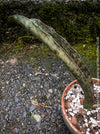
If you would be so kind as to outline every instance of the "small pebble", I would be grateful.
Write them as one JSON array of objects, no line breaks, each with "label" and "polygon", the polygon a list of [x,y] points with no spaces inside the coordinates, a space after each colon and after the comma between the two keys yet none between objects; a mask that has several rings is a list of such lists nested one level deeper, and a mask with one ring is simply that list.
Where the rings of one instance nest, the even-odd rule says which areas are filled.
[{"label": "small pebble", "polygon": [[70,111],[70,115],[73,117],[75,114],[71,112]]},{"label": "small pebble", "polygon": [[18,102],[19,100],[17,96],[15,96],[15,102]]},{"label": "small pebble", "polygon": [[52,94],[53,93],[53,89],[49,89],[48,92]]},{"label": "small pebble", "polygon": [[86,134],[90,134],[87,130],[86,133]]},{"label": "small pebble", "polygon": [[74,117],[73,118],[72,116],[71,121],[75,126],[77,123],[77,119]]},{"label": "small pebble", "polygon": [[23,87],[27,86],[25,85],[27,84],[23,83]]},{"label": "small pebble", "polygon": [[88,127],[88,123],[85,123],[85,126]]},{"label": "small pebble", "polygon": [[83,105],[84,105],[84,99],[82,97],[80,100],[80,104]]},{"label": "small pebble", "polygon": [[15,128],[15,132],[18,133],[19,131],[19,129],[17,128]]},{"label": "small pebble", "polygon": [[27,113],[25,111],[23,114],[23,117],[27,118],[26,117]]},{"label": "small pebble", "polygon": [[41,120],[41,116],[38,114],[34,114],[33,112],[32,117],[38,122],[42,121]]},{"label": "small pebble", "polygon": [[92,113],[89,111],[87,111],[87,115],[90,115]]},{"label": "small pebble", "polygon": [[31,112],[35,110],[36,107],[33,105],[31,106],[29,111]]}]

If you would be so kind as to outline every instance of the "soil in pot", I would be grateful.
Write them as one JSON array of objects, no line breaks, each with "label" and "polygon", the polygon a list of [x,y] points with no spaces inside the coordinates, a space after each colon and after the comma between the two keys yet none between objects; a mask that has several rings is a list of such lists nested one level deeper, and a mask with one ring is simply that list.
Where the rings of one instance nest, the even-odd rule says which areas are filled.
[{"label": "soil in pot", "polygon": [[[75,83],[77,84],[72,85],[69,89],[65,95],[64,100],[64,105],[66,113],[68,117],[71,122],[78,130],[84,134],[100,134],[100,107],[98,107],[94,109],[88,110],[83,107],[84,103],[84,93],[82,89],[79,84]],[[95,84],[93,85],[94,87],[94,100],[95,104],[100,103],[100,82],[99,84]]]}]

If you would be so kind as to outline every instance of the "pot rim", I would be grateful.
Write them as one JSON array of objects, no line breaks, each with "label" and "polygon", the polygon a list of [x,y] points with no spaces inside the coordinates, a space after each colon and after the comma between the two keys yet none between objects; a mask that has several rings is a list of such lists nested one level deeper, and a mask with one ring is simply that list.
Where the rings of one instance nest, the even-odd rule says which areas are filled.
[{"label": "pot rim", "polygon": [[[64,90],[62,95],[61,102],[61,107],[62,113],[64,120],[70,131],[74,133],[75,134],[82,134],[71,122],[69,119],[65,110],[64,104],[64,100],[65,94],[72,85],[78,83],[78,82],[79,81],[75,80],[73,81],[69,84],[68,85]],[[100,84],[100,79],[94,78],[92,78],[94,84],[95,83],[96,83],[98,80]]]}]

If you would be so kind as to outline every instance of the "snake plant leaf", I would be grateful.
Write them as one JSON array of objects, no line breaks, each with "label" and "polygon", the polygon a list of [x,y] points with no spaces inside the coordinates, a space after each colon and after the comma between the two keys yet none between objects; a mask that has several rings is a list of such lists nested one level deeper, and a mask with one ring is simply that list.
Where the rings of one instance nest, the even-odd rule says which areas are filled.
[{"label": "snake plant leaf", "polygon": [[17,22],[23,26],[39,39],[49,46],[52,51],[56,52],[57,56],[61,58],[64,61],[71,72],[78,81],[80,85],[83,89],[85,94],[85,105],[84,103],[85,108],[86,108],[90,109],[93,103],[93,87],[92,78],[90,73],[87,67],[83,61],[82,61],[81,57],[76,50],[74,50],[68,42],[63,37],[56,33],[56,32],[52,27],[48,26],[41,21],[37,19],[30,19],[20,15],[14,15],[10,18],[12,18]]}]

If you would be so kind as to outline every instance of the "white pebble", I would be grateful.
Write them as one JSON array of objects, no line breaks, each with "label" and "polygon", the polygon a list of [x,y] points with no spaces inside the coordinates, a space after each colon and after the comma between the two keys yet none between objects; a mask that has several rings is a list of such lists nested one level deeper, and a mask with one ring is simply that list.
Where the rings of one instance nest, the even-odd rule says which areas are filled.
[{"label": "white pebble", "polygon": [[73,113],[76,114],[79,112],[75,110],[74,109]]},{"label": "white pebble", "polygon": [[9,81],[6,81],[6,84],[9,84]]},{"label": "white pebble", "polygon": [[79,105],[78,108],[78,109],[82,108],[83,110],[83,105]]},{"label": "white pebble", "polygon": [[72,109],[70,108],[67,110],[72,111]]},{"label": "white pebble", "polygon": [[53,93],[53,90],[51,89],[48,90],[49,93]]},{"label": "white pebble", "polygon": [[86,133],[86,134],[90,134],[87,130]]},{"label": "white pebble", "polygon": [[92,113],[89,111],[87,111],[87,115],[90,115]]},{"label": "white pebble", "polygon": [[73,98],[75,98],[75,95],[72,95]]},{"label": "white pebble", "polygon": [[88,123],[85,123],[85,126],[88,127]]},{"label": "white pebble", "polygon": [[97,134],[99,134],[99,132],[94,133]]},{"label": "white pebble", "polygon": [[90,120],[89,123],[92,123]]},{"label": "white pebble", "polygon": [[78,99],[76,98],[72,101],[76,103]]},{"label": "white pebble", "polygon": [[29,74],[29,76],[32,76],[32,74]]},{"label": "white pebble", "polygon": [[87,119],[83,120],[86,122],[87,122]]},{"label": "white pebble", "polygon": [[66,96],[65,99],[66,100],[70,97],[68,96]]},{"label": "white pebble", "polygon": [[42,121],[41,120],[41,116],[38,114],[34,114],[33,112],[32,117],[38,122]]},{"label": "white pebble", "polygon": [[90,131],[90,128],[87,128],[87,131]]},{"label": "white pebble", "polygon": [[48,76],[50,74],[47,73],[44,75]]},{"label": "white pebble", "polygon": [[69,90],[68,92],[69,94],[73,94],[73,92]]},{"label": "white pebble", "polygon": [[97,125],[97,121],[91,117],[90,118],[91,121],[93,126],[96,126]]},{"label": "white pebble", "polygon": [[93,113],[95,113],[95,110],[90,111]]},{"label": "white pebble", "polygon": [[71,112],[70,111],[70,115],[73,117],[75,114]]}]

